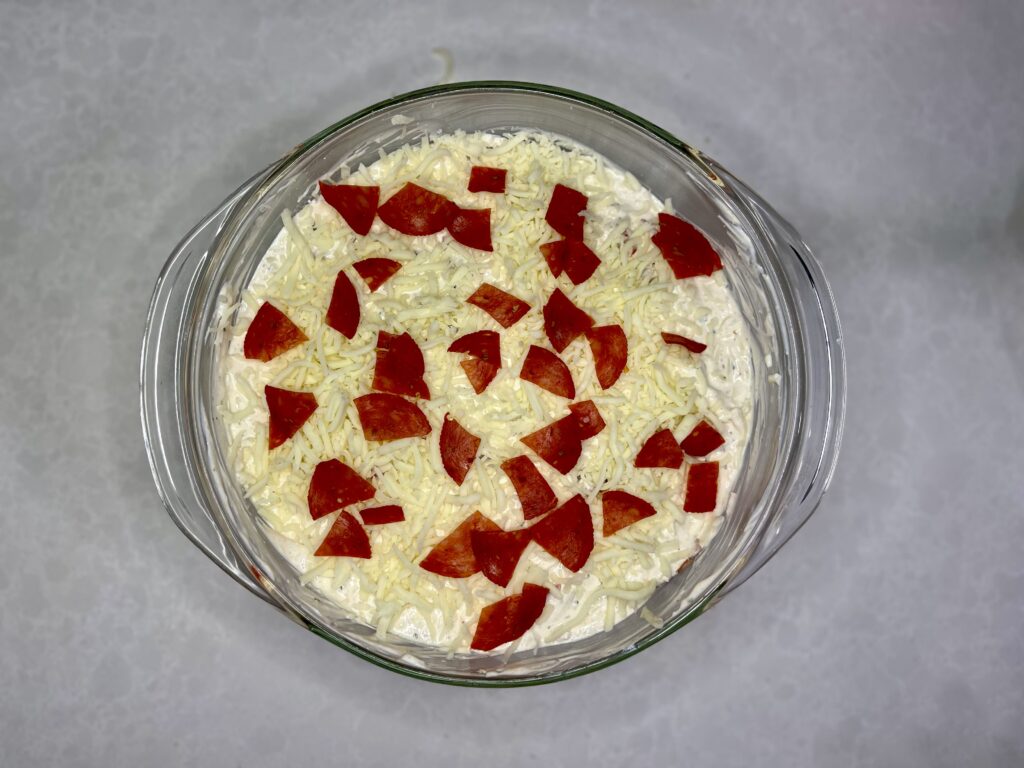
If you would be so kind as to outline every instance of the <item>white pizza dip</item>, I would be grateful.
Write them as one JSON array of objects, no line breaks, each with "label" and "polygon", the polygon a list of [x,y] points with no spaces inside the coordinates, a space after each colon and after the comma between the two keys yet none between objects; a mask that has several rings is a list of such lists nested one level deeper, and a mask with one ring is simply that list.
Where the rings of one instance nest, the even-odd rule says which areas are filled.
[{"label": "white pizza dip", "polygon": [[[320,195],[296,213],[284,212],[283,224],[238,305],[223,307],[232,337],[223,377],[219,413],[227,436],[230,462],[255,508],[271,529],[271,539],[310,585],[383,637],[391,635],[459,653],[468,652],[482,610],[533,583],[549,589],[541,616],[521,637],[497,649],[501,653],[572,641],[609,629],[634,612],[716,533],[742,463],[751,419],[751,351],[744,324],[723,272],[677,280],[653,240],[660,212],[672,210],[638,182],[586,148],[549,134],[522,132],[504,136],[460,133],[434,136],[385,155],[368,167],[338,169],[331,182],[380,187],[381,203],[411,181],[465,208],[491,208],[492,253],[465,247],[446,232],[417,237],[401,234],[376,218],[367,236],[359,236]],[[579,494],[588,502],[595,526],[593,550],[580,570],[573,572],[533,540],[527,544],[508,586],[500,587],[478,572],[464,579],[437,575],[418,566],[431,549],[476,510],[507,531],[528,527],[516,492],[500,464],[521,454],[529,457],[562,503]],[[530,345],[551,349],[541,311],[557,287],[602,326],[619,323],[628,339],[628,366],[611,387],[601,389],[588,340],[582,335],[559,354],[575,380],[575,402],[592,400],[607,425],[585,442],[575,468],[562,475],[526,447],[519,439],[567,415],[570,401],[518,377]],[[413,400],[430,422],[430,434],[387,442],[367,441],[353,400],[372,391],[378,332],[408,333],[422,351],[430,399]],[[405,521],[367,527],[372,558],[314,556],[341,510],[313,521],[306,499],[317,463],[337,458],[374,485],[376,496],[346,509],[357,518],[361,507],[401,505]],[[592,276],[577,286],[550,270],[538,247],[559,238],[544,216],[556,183],[586,194],[584,240],[602,261]],[[650,436],[666,428],[681,442],[702,419],[715,427],[725,445],[676,469],[636,467],[633,461]],[[300,328],[309,340],[267,361],[245,359],[242,346],[252,319],[264,302],[270,302]],[[315,394],[318,408],[289,440],[269,451],[266,385]],[[460,365],[467,357],[447,351],[453,340],[480,329],[500,332],[501,367],[489,387],[477,395]],[[461,487],[442,467],[439,438],[446,413],[482,441]],[[657,513],[603,537],[601,493],[609,489],[622,489],[652,504]],[[356,291],[361,312],[354,338],[348,339],[324,321],[338,271],[344,269]],[[466,299],[484,283],[491,284],[529,303],[530,311],[507,329]],[[717,501],[712,513],[683,512],[688,465],[718,461]],[[372,256],[396,260],[402,268],[372,293],[351,265]],[[472,166],[507,169],[504,193],[466,191]],[[679,334],[708,345],[699,355],[663,341],[662,332]]]}]

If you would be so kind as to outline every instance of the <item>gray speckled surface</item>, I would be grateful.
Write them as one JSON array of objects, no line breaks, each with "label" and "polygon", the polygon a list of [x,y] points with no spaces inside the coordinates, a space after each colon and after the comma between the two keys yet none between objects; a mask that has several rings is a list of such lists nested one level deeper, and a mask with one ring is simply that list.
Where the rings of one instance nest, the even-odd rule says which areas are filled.
[{"label": "gray speckled surface", "polygon": [[[543,755],[553,765],[607,764],[1012,766],[1024,763],[1024,242],[1024,6],[1014,0],[966,3],[953,0],[623,3],[386,3],[0,2],[0,743],[5,766],[261,765],[291,764],[505,766]],[[157,500],[144,455],[137,411],[137,358],[145,309],[156,273],[178,237],[247,176],[311,133],[366,103],[437,80],[436,45],[454,51],[457,78],[527,78],[577,88],[620,103],[703,147],[759,190],[799,227],[829,273],[844,320],[849,366],[849,425],[834,488],[811,523],[751,582],[683,632],[619,667],[553,687],[501,692],[452,689],[409,681],[356,660],[285,620],[219,573],[172,525]]]}]

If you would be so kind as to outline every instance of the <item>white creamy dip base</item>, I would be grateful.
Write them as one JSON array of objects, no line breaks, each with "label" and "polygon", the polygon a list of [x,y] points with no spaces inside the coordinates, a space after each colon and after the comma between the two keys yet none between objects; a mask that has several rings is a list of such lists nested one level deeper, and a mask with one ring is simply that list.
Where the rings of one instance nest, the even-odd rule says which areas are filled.
[{"label": "white creamy dip base", "polygon": [[[493,254],[460,246],[446,232],[426,237],[403,236],[376,220],[368,237],[360,237],[319,197],[290,217],[260,263],[240,305],[225,306],[223,317],[233,319],[219,413],[227,433],[230,462],[280,550],[308,583],[383,636],[390,635],[466,653],[481,609],[533,582],[551,589],[543,615],[521,639],[496,654],[575,640],[609,629],[636,610],[715,534],[738,472],[750,430],[752,373],[749,339],[723,273],[677,281],[651,240],[665,206],[635,180],[584,147],[547,134],[524,131],[507,136],[460,134],[436,136],[385,155],[370,167],[339,170],[344,183],[380,185],[382,202],[410,180],[469,208],[491,207]],[[534,543],[529,544],[507,589],[479,575],[451,580],[420,569],[416,563],[475,509],[508,530],[524,526],[519,500],[499,464],[521,453],[530,457],[563,503],[580,492],[590,504],[595,523],[595,548],[584,568],[574,574]],[[621,323],[629,340],[628,368],[609,391],[599,388],[587,339],[577,338],[561,356],[573,373],[578,400],[593,399],[608,425],[587,442],[576,468],[564,477],[530,452],[518,439],[567,414],[568,401],[517,378],[530,343],[549,348],[540,311],[557,285],[600,325]],[[370,391],[378,330],[410,333],[424,353],[431,401],[416,400],[433,425],[429,437],[367,444],[351,399]],[[374,556],[369,560],[312,556],[338,513],[312,522],[305,497],[315,464],[333,457],[348,463],[377,487],[377,497],[359,507],[396,503],[404,508],[406,522],[367,527]],[[720,462],[718,505],[714,514],[683,513],[684,470],[634,469],[633,459],[647,437],[666,426],[680,441],[702,417],[713,423],[727,443],[706,458]],[[559,238],[543,219],[555,183],[567,184],[589,196],[584,237],[603,263],[580,287],[551,275],[538,246]],[[310,337],[310,341],[267,363],[244,359],[241,346],[249,323],[263,301],[272,301]],[[320,407],[294,437],[269,453],[264,385],[314,392]],[[503,368],[485,392],[476,396],[449,345],[455,338],[483,328],[500,331]],[[463,486],[457,487],[441,466],[438,441],[445,412],[482,439],[480,450]],[[621,488],[652,503],[658,513],[606,538],[602,537],[600,490]],[[357,335],[349,341],[324,323],[335,277],[344,268],[359,294],[361,318]],[[485,281],[530,302],[532,311],[508,330],[464,300]],[[373,255],[401,261],[402,270],[372,294],[350,265]],[[466,184],[473,164],[508,169],[506,193],[468,193]],[[661,331],[680,333],[709,345],[700,356],[662,342]]]}]

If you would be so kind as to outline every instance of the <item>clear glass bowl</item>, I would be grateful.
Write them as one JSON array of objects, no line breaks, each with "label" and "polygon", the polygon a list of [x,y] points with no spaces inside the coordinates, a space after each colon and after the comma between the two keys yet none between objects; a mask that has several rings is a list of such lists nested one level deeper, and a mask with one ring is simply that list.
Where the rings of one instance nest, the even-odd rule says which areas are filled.
[{"label": "clear glass bowl", "polygon": [[[381,103],[350,116],[304,142],[277,163],[250,179],[189,233],[171,255],[158,280],[149,313],[142,352],[141,399],[144,435],[154,477],[165,507],[182,531],[229,575],[299,623],[341,647],[375,664],[423,679],[463,685],[504,686],[552,682],[596,670],[633,655],[682,627],[759,569],[811,515],[826,490],[837,459],[845,405],[845,366],[838,318],[830,290],[818,264],[795,230],[756,194],[716,162],[661,129],[614,105],[574,92],[527,83],[473,82],[422,89]],[[371,628],[349,619],[338,607],[310,587],[300,585],[298,573],[267,539],[264,525],[228,466],[224,431],[216,416],[217,377],[229,337],[217,328],[217,297],[238,298],[279,227],[282,209],[299,210],[315,193],[317,180],[343,163],[372,162],[379,154],[434,132],[489,130],[497,132],[526,128],[543,130],[579,141],[628,171],[709,236],[719,252],[752,338],[755,400],[752,433],[735,493],[718,534],[689,567],[655,590],[646,607],[666,621],[657,629],[635,614],[606,632],[574,642],[508,655],[455,654],[393,638],[378,639]]]}]

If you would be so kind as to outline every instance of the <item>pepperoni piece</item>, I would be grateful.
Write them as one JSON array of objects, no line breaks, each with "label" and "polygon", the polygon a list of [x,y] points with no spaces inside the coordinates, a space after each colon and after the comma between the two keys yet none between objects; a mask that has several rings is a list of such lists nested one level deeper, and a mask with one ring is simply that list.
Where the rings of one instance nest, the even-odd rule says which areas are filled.
[{"label": "pepperoni piece", "polygon": [[334,286],[332,296],[326,316],[326,324],[336,330],[348,339],[352,339],[358,327],[360,316],[360,309],[356,291],[351,281],[343,271],[339,271]]},{"label": "pepperoni piece", "polygon": [[611,490],[602,492],[603,536],[607,537],[645,518],[655,515],[656,511],[650,503],[622,490]]},{"label": "pepperoni piece", "polygon": [[666,344],[682,346],[694,354],[698,354],[704,351],[707,347],[707,345],[693,340],[679,334],[662,332],[661,336]]},{"label": "pepperoni piece", "polygon": [[684,511],[691,513],[704,513],[714,511],[717,501],[719,463],[715,461],[692,464],[688,467],[684,505]]},{"label": "pepperoni piece", "polygon": [[542,244],[539,248],[548,266],[554,277],[561,275],[565,267],[566,249],[566,241],[565,239]]},{"label": "pepperoni piece", "polygon": [[284,313],[268,302],[263,302],[250,324],[245,336],[243,346],[244,356],[248,359],[256,359],[266,362],[308,340],[307,336]]},{"label": "pepperoni piece", "polygon": [[365,508],[360,511],[360,515],[364,525],[378,525],[402,522],[405,520],[404,512],[401,506],[393,504],[370,508]]},{"label": "pepperoni piece", "polygon": [[497,168],[482,166],[472,166],[468,186],[468,192],[485,192],[504,193],[506,185],[506,170]]},{"label": "pepperoni piece", "polygon": [[454,340],[448,348],[449,352],[468,354],[474,357],[484,361],[500,364],[500,337],[498,332],[489,330],[482,330],[464,335]]},{"label": "pepperoni piece", "polygon": [[526,302],[487,283],[483,283],[467,300],[467,302],[478,307],[487,313],[497,322],[505,328],[509,328],[521,319],[530,310],[530,305]]},{"label": "pepperoni piece", "polygon": [[467,376],[476,394],[481,394],[496,376],[500,368],[497,364],[475,358],[461,361],[460,364]]},{"label": "pepperoni piece", "polygon": [[402,188],[379,207],[377,214],[385,224],[403,234],[417,236],[434,234],[445,229],[451,219],[453,204],[445,197],[409,181]]},{"label": "pepperoni piece", "polygon": [[430,433],[431,427],[425,415],[417,405],[393,394],[373,393],[354,398],[354,401],[365,439],[369,441],[386,442],[405,438],[425,436]]},{"label": "pepperoni piece", "polygon": [[531,537],[531,533],[527,530],[515,531],[472,531],[471,542],[474,556],[484,576],[494,583],[505,588],[511,579],[520,558]]},{"label": "pepperoni piece", "polygon": [[490,209],[464,209],[453,205],[454,211],[447,226],[449,233],[459,243],[468,247],[488,252],[493,250],[491,238],[490,221]]},{"label": "pepperoni piece", "polygon": [[590,328],[586,333],[594,359],[596,374],[602,389],[607,389],[615,383],[626,367],[628,352],[628,345],[627,338],[621,326],[617,324]]},{"label": "pepperoni piece", "polygon": [[581,215],[587,206],[588,200],[587,196],[570,187],[557,183],[553,191],[545,217],[548,224],[557,232],[567,239],[583,240],[583,231],[584,221]]},{"label": "pepperoni piece", "polygon": [[567,240],[564,255],[564,272],[575,285],[581,284],[591,277],[601,263],[599,257],[585,244],[579,240]]},{"label": "pepperoni piece", "polygon": [[575,388],[571,374],[567,366],[559,357],[549,350],[531,344],[520,372],[520,378],[559,396],[571,399],[575,398]]},{"label": "pepperoni piece", "polygon": [[519,498],[522,507],[524,519],[529,520],[543,515],[557,506],[557,498],[550,486],[530,459],[523,454],[503,462],[500,466],[511,482]]},{"label": "pepperoni piece", "polygon": [[430,572],[443,576],[454,578],[465,578],[481,570],[473,553],[471,536],[474,531],[501,531],[500,527],[478,511],[474,511],[471,515],[436,545],[432,549],[420,563],[420,567]]},{"label": "pepperoni piece", "polygon": [[658,247],[677,280],[703,275],[710,275],[723,268],[721,260],[704,235],[690,224],[675,216],[665,213],[659,213],[660,230],[652,237],[652,242]]},{"label": "pepperoni piece", "polygon": [[446,413],[440,437],[440,452],[444,469],[457,485],[462,485],[475,458],[481,442],[480,438],[472,434]]},{"label": "pepperoni piece", "polygon": [[506,643],[516,640],[532,627],[543,612],[548,593],[548,588],[526,582],[521,593],[507,597],[483,608],[470,647],[475,650],[490,651]]},{"label": "pepperoni piece", "polygon": [[325,201],[339,213],[349,226],[357,234],[363,236],[368,234],[375,218],[379,202],[380,190],[378,186],[331,185],[321,181],[319,185],[319,189]]},{"label": "pepperoni piece", "polygon": [[590,400],[577,402],[568,406],[578,423],[581,440],[586,440],[598,434],[607,426],[595,404]]},{"label": "pepperoni piece", "polygon": [[683,452],[669,429],[661,429],[653,434],[644,444],[635,459],[634,466],[638,468],[665,468],[678,469],[683,463]]},{"label": "pepperoni piece", "polygon": [[380,330],[377,341],[376,358],[372,388],[378,391],[430,400],[429,390],[423,378],[425,368],[423,355],[417,344],[408,333],[397,335]]},{"label": "pepperoni piece", "polygon": [[312,393],[288,390],[266,385],[265,396],[269,413],[269,449],[274,449],[290,439],[303,425],[316,410],[318,406],[317,400]]},{"label": "pepperoni piece", "polygon": [[336,458],[318,463],[314,471],[309,486],[307,498],[309,509],[312,519],[316,520],[338,509],[372,498],[375,494],[375,487],[350,467]]},{"label": "pepperoni piece", "polygon": [[371,292],[375,292],[378,288],[390,279],[402,267],[401,263],[391,259],[380,257],[373,257],[354,262],[353,267],[364,281]]},{"label": "pepperoni piece", "polygon": [[571,414],[524,437],[521,441],[547,463],[562,474],[566,474],[576,466],[582,451],[582,440],[577,418]]},{"label": "pepperoni piece", "polygon": [[576,572],[580,570],[589,558],[594,545],[594,525],[589,507],[582,495],[578,494],[530,528],[534,541],[557,559],[571,571]]},{"label": "pepperoni piece", "polygon": [[371,548],[367,533],[353,515],[343,510],[333,524],[322,542],[314,553],[317,556],[351,557],[367,559],[371,557]]},{"label": "pepperoni piece", "polygon": [[721,435],[712,425],[705,420],[701,420],[681,443],[681,448],[686,455],[697,457],[703,457],[725,444],[725,440]]},{"label": "pepperoni piece", "polygon": [[555,351],[561,354],[571,342],[594,326],[594,321],[587,313],[575,306],[572,302],[560,289],[556,288],[543,309],[544,324],[546,333]]}]

